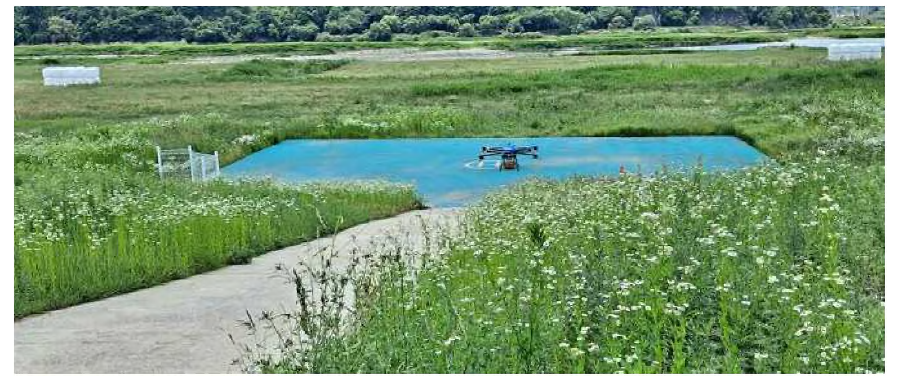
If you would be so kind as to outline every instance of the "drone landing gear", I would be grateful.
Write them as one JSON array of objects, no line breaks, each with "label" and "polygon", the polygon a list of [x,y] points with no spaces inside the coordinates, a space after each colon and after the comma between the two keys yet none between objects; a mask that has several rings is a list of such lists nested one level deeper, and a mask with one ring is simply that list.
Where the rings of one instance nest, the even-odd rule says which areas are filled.
[{"label": "drone landing gear", "polygon": [[499,171],[503,171],[505,169],[509,170],[513,170],[520,171],[519,164],[517,164],[511,167],[505,167],[502,162],[502,164],[499,164],[498,167]]}]

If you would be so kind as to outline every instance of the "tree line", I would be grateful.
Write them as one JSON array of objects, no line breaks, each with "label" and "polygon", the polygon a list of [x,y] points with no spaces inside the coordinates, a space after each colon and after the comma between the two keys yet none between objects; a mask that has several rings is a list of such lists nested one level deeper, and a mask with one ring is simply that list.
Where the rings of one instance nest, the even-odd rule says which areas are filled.
[{"label": "tree line", "polygon": [[831,22],[832,16],[827,8],[803,6],[781,7],[726,6],[700,7],[607,7],[585,6],[572,7],[468,6],[389,6],[287,7],[185,6],[117,6],[113,7],[73,6],[42,7],[22,6],[14,8],[15,44],[185,41],[192,43],[358,40],[387,41],[407,35],[452,36],[466,37],[524,33],[577,34],[592,30],[634,28],[649,29],[661,26],[727,25],[778,28],[827,27]]}]

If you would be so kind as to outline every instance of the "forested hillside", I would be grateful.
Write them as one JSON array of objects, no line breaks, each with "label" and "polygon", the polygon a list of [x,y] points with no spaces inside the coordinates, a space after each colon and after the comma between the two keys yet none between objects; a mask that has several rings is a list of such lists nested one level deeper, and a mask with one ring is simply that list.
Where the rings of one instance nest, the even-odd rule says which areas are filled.
[{"label": "forested hillside", "polygon": [[514,33],[577,34],[592,30],[636,28],[647,29],[663,26],[729,25],[778,28],[828,27],[832,22],[832,13],[825,7],[515,7],[421,6],[309,7],[126,7],[15,7],[15,44],[34,44],[74,42],[88,43],[178,41],[201,43],[335,40],[339,37],[357,40],[387,41],[400,34],[438,36],[485,36]]}]

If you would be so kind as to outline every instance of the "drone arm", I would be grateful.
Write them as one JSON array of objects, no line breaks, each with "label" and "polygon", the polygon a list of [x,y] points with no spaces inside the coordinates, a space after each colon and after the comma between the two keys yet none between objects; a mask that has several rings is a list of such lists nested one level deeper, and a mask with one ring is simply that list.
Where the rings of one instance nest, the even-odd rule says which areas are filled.
[{"label": "drone arm", "polygon": [[485,153],[479,154],[479,159],[482,159],[489,156],[493,156],[502,155],[502,153],[500,152],[489,152]]}]

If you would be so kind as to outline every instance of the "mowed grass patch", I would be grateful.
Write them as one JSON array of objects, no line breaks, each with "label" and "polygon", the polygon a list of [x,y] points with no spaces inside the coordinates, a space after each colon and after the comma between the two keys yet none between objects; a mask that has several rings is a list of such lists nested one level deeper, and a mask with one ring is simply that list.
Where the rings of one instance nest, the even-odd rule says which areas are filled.
[{"label": "mowed grass patch", "polygon": [[358,62],[323,76],[335,78],[347,78],[420,79],[435,79],[465,77],[472,75],[487,75],[521,73],[563,69],[579,69],[593,66],[647,64],[655,65],[688,64],[728,65],[732,66],[747,65],[763,65],[783,67],[811,64],[823,61],[828,53],[816,49],[796,48],[767,48],[756,51],[697,51],[681,54],[633,54],[639,50],[622,51],[611,55],[594,53],[562,56],[551,53],[540,53],[536,56],[493,59],[469,60],[442,60],[427,62]]}]

